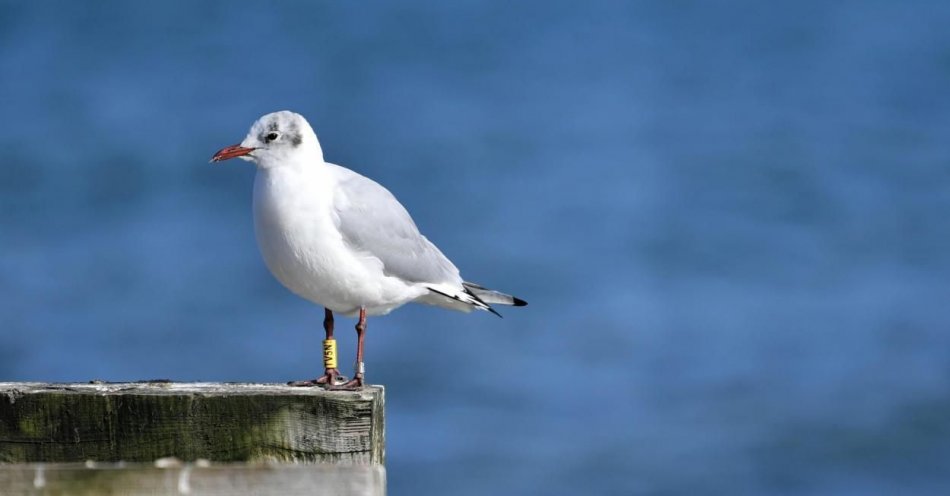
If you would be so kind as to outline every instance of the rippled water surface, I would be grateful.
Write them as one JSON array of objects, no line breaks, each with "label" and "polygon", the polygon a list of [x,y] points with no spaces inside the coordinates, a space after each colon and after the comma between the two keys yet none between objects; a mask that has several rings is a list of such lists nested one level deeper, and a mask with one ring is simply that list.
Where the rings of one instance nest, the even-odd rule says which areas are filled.
[{"label": "rippled water surface", "polygon": [[[522,296],[529,307],[503,310],[504,319],[415,306],[369,321],[367,377],[388,387],[388,482],[391,494],[937,494],[950,474],[950,229],[950,98],[950,4],[882,2],[799,3],[784,7],[758,2],[656,2],[211,3],[1,2],[0,13],[0,145],[3,155],[0,205],[0,379],[57,381],[169,379],[273,382],[312,376],[320,369],[321,309],[289,294],[267,273],[256,250],[249,209],[253,167],[245,163],[207,164],[214,150],[240,140],[253,120],[265,112],[291,108],[309,117],[327,157],[387,184],[468,279]],[[337,321],[344,364],[356,343],[347,320]]]}]

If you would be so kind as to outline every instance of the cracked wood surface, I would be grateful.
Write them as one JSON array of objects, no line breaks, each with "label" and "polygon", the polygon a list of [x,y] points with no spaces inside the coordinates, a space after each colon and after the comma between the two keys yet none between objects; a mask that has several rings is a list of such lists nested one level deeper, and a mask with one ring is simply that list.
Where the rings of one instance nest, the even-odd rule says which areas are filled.
[{"label": "cracked wood surface", "polygon": [[11,463],[96,461],[101,462],[148,462],[165,457],[175,457],[187,461],[204,459],[215,462],[245,462],[268,461],[307,463],[317,462],[382,465],[384,461],[384,389],[380,386],[368,386],[357,392],[325,391],[319,388],[298,388],[277,384],[210,383],[179,383],[156,381],[133,383],[0,383],[0,462]]}]

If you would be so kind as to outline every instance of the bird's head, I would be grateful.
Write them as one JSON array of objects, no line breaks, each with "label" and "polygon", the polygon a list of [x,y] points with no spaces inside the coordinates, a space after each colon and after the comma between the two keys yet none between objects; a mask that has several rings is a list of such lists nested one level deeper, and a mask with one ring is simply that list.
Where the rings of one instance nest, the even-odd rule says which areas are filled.
[{"label": "bird's head", "polygon": [[223,148],[212,156],[211,163],[230,159],[235,157],[254,162],[260,168],[271,168],[303,161],[323,160],[321,148],[314,132],[304,117],[299,114],[288,111],[279,111],[262,116],[252,126],[248,134],[241,143]]}]

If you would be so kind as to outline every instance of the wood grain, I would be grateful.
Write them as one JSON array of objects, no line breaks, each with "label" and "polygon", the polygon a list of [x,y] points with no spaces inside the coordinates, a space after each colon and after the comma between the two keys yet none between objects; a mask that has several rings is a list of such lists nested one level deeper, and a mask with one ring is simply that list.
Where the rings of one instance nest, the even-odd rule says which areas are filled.
[{"label": "wood grain", "polygon": [[150,462],[163,457],[174,457],[187,461],[202,459],[218,462],[247,462],[264,461],[384,465],[385,456],[384,391],[381,386],[369,386],[358,392],[330,392],[317,388],[297,388],[276,384],[200,383],[148,382],[92,384],[0,383],[0,462],[8,463],[97,461],[102,462]]}]

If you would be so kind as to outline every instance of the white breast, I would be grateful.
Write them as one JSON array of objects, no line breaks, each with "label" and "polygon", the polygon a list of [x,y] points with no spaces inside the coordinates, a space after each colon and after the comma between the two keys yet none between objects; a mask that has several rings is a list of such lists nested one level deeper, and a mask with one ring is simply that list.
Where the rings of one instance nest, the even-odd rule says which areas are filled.
[{"label": "white breast", "polygon": [[335,181],[322,164],[310,167],[284,167],[259,170],[255,178],[253,205],[255,231],[259,247],[267,267],[282,284],[299,296],[339,313],[353,314],[362,306],[371,314],[382,314],[418,296],[419,291],[383,274],[381,262],[351,251],[344,243],[337,228],[333,200]]}]

